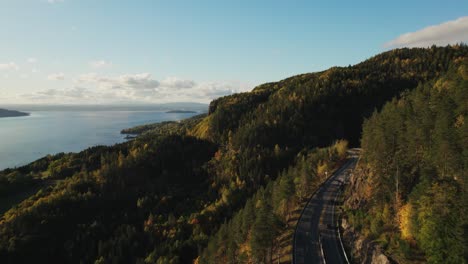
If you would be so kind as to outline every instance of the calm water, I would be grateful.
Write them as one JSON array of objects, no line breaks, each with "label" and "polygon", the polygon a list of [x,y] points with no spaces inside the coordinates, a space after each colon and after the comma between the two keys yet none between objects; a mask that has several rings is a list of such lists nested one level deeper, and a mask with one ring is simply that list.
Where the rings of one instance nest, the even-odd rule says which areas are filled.
[{"label": "calm water", "polygon": [[172,120],[180,120],[196,115],[192,114],[168,113],[152,111],[33,111],[29,117],[0,118],[0,170],[26,164],[48,154],[53,154],[61,152],[76,152],[97,145],[110,145],[125,141],[124,136],[119,133],[122,129],[144,124]]}]

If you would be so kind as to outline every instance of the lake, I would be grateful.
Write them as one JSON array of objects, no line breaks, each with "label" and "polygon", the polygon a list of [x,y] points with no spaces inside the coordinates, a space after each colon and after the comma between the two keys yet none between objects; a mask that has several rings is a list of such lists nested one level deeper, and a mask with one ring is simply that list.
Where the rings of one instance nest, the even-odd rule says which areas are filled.
[{"label": "lake", "polygon": [[113,111],[29,111],[31,115],[24,117],[18,117],[0,118],[0,170],[10,167],[24,165],[48,154],[54,154],[62,152],[77,152],[92,146],[101,145],[111,145],[125,141],[125,135],[119,134],[122,129],[144,124],[175,120],[181,120],[197,114],[191,113],[167,113],[159,111]]}]

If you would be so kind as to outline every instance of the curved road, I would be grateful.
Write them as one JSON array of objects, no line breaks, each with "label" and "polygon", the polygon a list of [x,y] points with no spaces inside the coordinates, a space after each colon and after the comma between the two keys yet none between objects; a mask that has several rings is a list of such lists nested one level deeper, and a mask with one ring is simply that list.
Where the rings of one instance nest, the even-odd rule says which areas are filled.
[{"label": "curved road", "polygon": [[293,264],[318,263],[348,263],[341,241],[337,223],[338,219],[338,209],[336,205],[340,197],[342,186],[351,171],[355,167],[357,160],[357,156],[353,156],[339,169],[316,191],[303,210],[296,227],[293,244]]}]

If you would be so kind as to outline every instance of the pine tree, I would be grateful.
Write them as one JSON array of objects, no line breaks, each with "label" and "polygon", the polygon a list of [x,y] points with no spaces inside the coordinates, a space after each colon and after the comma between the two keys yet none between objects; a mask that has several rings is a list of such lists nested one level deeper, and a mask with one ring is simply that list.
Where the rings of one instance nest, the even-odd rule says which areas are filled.
[{"label": "pine tree", "polygon": [[273,214],[271,206],[268,205],[268,203],[262,201],[258,209],[258,213],[254,223],[252,229],[250,244],[252,251],[253,255],[259,263],[266,263],[269,251],[271,251],[273,243],[276,233],[276,223],[274,214]]},{"label": "pine tree", "polygon": [[290,215],[290,206],[296,192],[295,189],[295,185],[293,181],[292,177],[286,174],[280,179],[279,192],[279,196],[280,200],[283,205],[283,217],[285,218],[285,222],[287,223],[289,219]]}]

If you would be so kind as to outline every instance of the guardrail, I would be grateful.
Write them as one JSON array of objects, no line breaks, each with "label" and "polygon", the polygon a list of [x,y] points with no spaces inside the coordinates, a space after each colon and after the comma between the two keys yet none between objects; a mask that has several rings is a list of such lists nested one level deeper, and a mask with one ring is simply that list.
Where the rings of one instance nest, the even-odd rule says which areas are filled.
[{"label": "guardrail", "polygon": [[320,230],[319,232],[319,245],[321,253],[322,260],[324,264],[326,264],[326,261],[323,249],[322,242],[322,238],[320,234]]},{"label": "guardrail", "polygon": [[[350,263],[346,253],[346,251],[343,244],[340,232],[339,217],[337,217],[336,222],[336,231],[338,234],[338,236],[342,251],[345,258],[346,263],[348,264]],[[335,196],[333,204],[333,212],[332,217],[334,217],[335,213],[335,207],[337,198],[342,192],[342,191],[341,187],[343,183],[339,186],[340,190]],[[332,221],[333,223],[333,220]]]}]

